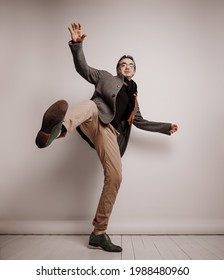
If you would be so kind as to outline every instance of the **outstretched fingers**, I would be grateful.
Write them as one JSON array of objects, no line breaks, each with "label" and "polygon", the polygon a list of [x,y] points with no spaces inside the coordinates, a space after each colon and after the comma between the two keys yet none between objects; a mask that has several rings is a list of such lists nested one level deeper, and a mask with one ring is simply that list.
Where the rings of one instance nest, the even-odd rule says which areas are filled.
[{"label": "outstretched fingers", "polygon": [[69,26],[68,29],[69,30],[71,35],[73,34],[73,28]]},{"label": "outstretched fingers", "polygon": [[73,30],[78,29],[76,30],[81,30],[81,25],[78,23],[73,22],[71,25]]},{"label": "outstretched fingers", "polygon": [[72,25],[68,27],[69,30],[73,41],[75,42],[79,42],[83,41],[86,36],[82,31],[82,27],[80,23],[79,23],[74,22],[70,24]]},{"label": "outstretched fingers", "polygon": [[81,37],[82,40],[84,40],[87,35],[85,34],[84,33]]}]

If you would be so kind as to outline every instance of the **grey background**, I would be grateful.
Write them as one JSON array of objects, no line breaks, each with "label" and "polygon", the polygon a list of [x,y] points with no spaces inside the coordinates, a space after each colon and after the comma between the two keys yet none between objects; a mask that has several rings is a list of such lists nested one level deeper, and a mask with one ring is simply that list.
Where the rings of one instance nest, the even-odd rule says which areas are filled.
[{"label": "grey background", "polygon": [[224,174],[223,170],[224,156],[223,63],[224,37],[223,33],[224,21],[224,1],[177,0],[103,1],[72,0],[56,1],[0,0],[0,58],[1,132],[0,143],[1,149],[0,166],[1,170],[0,185],[0,233],[89,233],[103,183],[103,176],[100,164],[95,151],[89,148],[75,131],[65,139],[56,141],[48,149],[38,150],[34,143],[36,134],[40,127],[42,116],[47,107],[59,99],[66,99],[71,106],[91,97],[94,88],[75,72],[71,54],[67,44],[70,39],[67,27],[74,21],[82,23],[84,31],[87,35],[84,45],[88,65],[115,73],[116,62],[124,53],[133,55],[137,64],[137,72],[134,78],[138,85],[139,101],[143,116],[149,120],[173,122],[179,124],[179,132],[171,137],[142,131],[133,127],[130,144],[123,159],[123,181],[111,219],[108,231],[116,233],[224,233]]}]

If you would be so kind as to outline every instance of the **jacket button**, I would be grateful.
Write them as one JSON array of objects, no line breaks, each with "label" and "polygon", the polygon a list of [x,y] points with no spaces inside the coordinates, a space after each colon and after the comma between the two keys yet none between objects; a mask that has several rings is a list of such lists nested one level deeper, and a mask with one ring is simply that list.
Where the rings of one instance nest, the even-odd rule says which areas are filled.
[{"label": "jacket button", "polygon": [[112,98],[116,97],[115,96],[115,94],[112,94]]}]

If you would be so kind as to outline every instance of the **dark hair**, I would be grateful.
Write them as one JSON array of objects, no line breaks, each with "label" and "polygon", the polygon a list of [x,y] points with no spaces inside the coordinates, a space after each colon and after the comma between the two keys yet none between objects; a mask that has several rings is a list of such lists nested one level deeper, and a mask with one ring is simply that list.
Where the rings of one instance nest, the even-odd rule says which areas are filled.
[{"label": "dark hair", "polygon": [[132,60],[134,64],[134,68],[136,71],[136,65],[134,60],[132,56],[128,55],[123,55],[119,60],[116,67],[117,71],[120,65],[120,63],[123,59],[128,58]]}]

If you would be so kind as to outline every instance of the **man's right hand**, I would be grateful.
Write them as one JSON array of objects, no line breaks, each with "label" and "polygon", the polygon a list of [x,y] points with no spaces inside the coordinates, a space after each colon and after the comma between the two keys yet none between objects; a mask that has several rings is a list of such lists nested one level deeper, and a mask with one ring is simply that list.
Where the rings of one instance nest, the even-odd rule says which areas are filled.
[{"label": "man's right hand", "polygon": [[67,28],[69,29],[71,36],[71,40],[75,43],[82,42],[86,36],[87,35],[83,34],[81,25],[78,23],[79,24],[73,23],[70,25],[72,26]]}]

